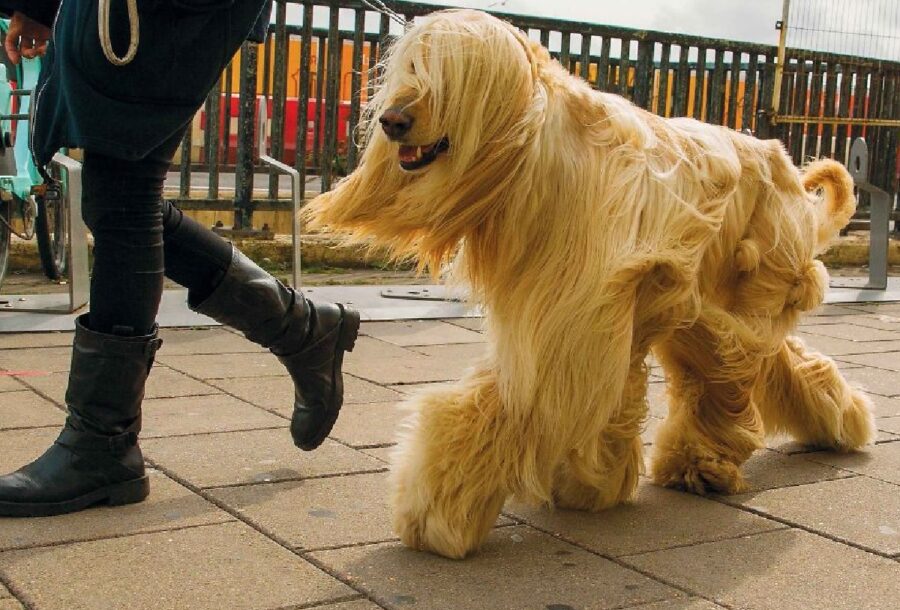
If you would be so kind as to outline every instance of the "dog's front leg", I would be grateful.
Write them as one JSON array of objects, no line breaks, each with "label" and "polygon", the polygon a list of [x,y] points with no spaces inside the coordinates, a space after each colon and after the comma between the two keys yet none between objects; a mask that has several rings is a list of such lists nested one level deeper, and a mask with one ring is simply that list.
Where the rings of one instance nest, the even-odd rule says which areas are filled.
[{"label": "dog's front leg", "polygon": [[570,451],[556,471],[553,492],[554,505],[561,508],[599,512],[631,499],[637,487],[639,477],[644,471],[641,434],[648,410],[646,396],[649,370],[643,359],[645,355],[643,351],[633,356],[621,403],[604,428],[577,451]]},{"label": "dog's front leg", "polygon": [[504,422],[504,415],[493,371],[482,371],[472,375],[454,387],[417,397],[412,405],[415,409],[410,430],[401,438],[393,472],[393,521],[395,530],[405,545],[418,550],[427,550],[449,558],[462,558],[480,546],[494,524],[508,493],[504,464],[514,455],[514,436]]}]

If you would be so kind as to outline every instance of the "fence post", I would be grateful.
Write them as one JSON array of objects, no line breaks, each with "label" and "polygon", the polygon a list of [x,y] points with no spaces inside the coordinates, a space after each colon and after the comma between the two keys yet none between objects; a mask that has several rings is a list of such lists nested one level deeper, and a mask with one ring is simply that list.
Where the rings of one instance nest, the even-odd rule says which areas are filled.
[{"label": "fence post", "polygon": [[220,158],[219,154],[220,142],[220,111],[222,103],[222,79],[220,78],[210,93],[206,103],[207,113],[207,118],[205,136],[206,158],[208,169],[208,199],[215,200],[219,198],[219,166]]},{"label": "fence post", "polygon": [[183,137],[181,145],[180,172],[180,180],[179,195],[186,198],[190,198],[191,174],[191,164],[192,136],[193,124],[190,123]]},{"label": "fence post", "polygon": [[[275,43],[272,88],[272,115],[269,150],[271,155],[278,160],[283,160],[285,145],[284,141],[287,87],[287,82],[289,43],[286,25],[286,3],[278,2],[276,9]],[[278,199],[280,181],[278,173],[273,169],[270,173],[269,186],[269,198]]]},{"label": "fence post", "polygon": [[339,11],[338,7],[331,7],[330,12],[329,27],[327,47],[328,55],[327,60],[326,75],[324,141],[320,169],[321,184],[323,192],[331,189],[334,166],[337,153],[337,122],[339,110],[341,57],[343,42],[340,35],[339,24]]},{"label": "fence post", "polygon": [[241,80],[239,98],[238,135],[236,166],[234,212],[234,230],[252,229],[253,162],[254,128],[254,110],[256,101],[257,51],[257,44],[248,42],[242,45],[240,62]]}]

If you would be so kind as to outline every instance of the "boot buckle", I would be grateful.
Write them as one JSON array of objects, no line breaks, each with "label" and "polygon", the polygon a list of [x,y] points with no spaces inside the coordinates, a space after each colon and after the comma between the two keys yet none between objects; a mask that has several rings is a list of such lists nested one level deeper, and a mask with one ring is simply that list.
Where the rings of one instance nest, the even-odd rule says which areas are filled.
[{"label": "boot buckle", "polygon": [[67,426],[62,431],[55,442],[60,445],[74,450],[95,451],[115,453],[123,453],[138,443],[138,434],[135,430],[112,436],[103,436],[84,431],[75,430]]},{"label": "boot buckle", "polygon": [[122,453],[126,451],[137,444],[138,440],[138,434],[133,431],[111,437],[108,439],[110,451],[114,453]]}]

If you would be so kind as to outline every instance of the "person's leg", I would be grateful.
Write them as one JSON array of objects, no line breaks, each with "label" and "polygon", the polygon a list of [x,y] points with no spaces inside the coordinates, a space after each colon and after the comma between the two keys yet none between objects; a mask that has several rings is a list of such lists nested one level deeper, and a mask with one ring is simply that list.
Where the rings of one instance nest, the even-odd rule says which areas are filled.
[{"label": "person's leg", "polygon": [[122,504],[142,501],[150,491],[137,438],[141,424],[140,412],[145,382],[160,343],[154,322],[162,290],[163,273],[162,212],[160,203],[161,179],[145,162],[126,162],[94,154],[87,150],[83,167],[83,215],[94,236],[95,244],[90,313],[77,318],[66,400],[69,413],[64,427],[56,442],[39,458],[14,473],[0,477],[0,516],[41,516],[76,511],[98,503]]},{"label": "person's leg", "polygon": [[94,261],[92,270],[89,326],[96,332],[129,336],[145,334],[153,327],[162,293],[164,276],[163,231],[161,196],[162,182],[153,163],[125,161],[85,151],[83,171],[83,217],[94,238]]},{"label": "person's leg", "polygon": [[162,291],[162,274],[187,288],[190,307],[244,333],[249,340],[268,348],[282,361],[295,382],[296,394],[291,430],[296,446],[312,451],[322,443],[336,421],[344,396],[340,370],[344,352],[353,348],[359,324],[359,313],[334,305],[309,302],[300,292],[287,287],[234,248],[229,242],[189,217],[170,202],[162,199],[163,184],[172,158],[183,136],[179,131],[139,162],[128,162],[92,155],[86,158],[86,167],[90,164],[90,223],[102,257],[96,257],[92,287],[92,323],[106,333],[117,327],[140,329],[152,326]]},{"label": "person's leg", "polygon": [[91,313],[78,318],[67,396],[69,416],[60,437],[43,456],[14,473],[0,477],[0,516],[39,516],[76,511],[98,503],[121,504],[142,501],[150,491],[137,441],[144,385],[159,343],[154,322],[161,297],[164,274],[188,288],[190,307],[244,333],[247,338],[270,349],[286,367],[295,384],[295,407],[290,429],[296,445],[306,451],[320,446],[334,425],[343,400],[341,369],[344,352],[352,349],[359,327],[359,314],[340,305],[314,304],[270,275],[222,239],[162,199],[163,184],[173,153],[181,137],[180,132],[141,161],[124,161],[86,151],[83,170],[83,216],[95,239],[95,257],[91,289]]},{"label": "person's leg", "polygon": [[305,451],[315,449],[324,441],[336,421],[343,399],[341,368],[344,352],[352,350],[360,322],[359,313],[339,305],[309,302],[302,293],[287,286],[261,268],[226,241],[187,216],[170,203],[163,202],[166,276],[188,288],[188,304],[193,309],[243,333],[248,340],[270,349],[285,366],[295,385],[295,400],[290,432],[296,445]]}]

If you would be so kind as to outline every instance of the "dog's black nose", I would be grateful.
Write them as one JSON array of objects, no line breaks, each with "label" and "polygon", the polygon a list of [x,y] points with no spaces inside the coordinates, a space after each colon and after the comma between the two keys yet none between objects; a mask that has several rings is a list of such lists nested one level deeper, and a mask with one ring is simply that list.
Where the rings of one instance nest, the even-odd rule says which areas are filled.
[{"label": "dog's black nose", "polygon": [[406,135],[411,129],[413,122],[413,118],[396,108],[392,108],[385,111],[379,119],[381,126],[388,137],[393,140],[399,139]]}]

